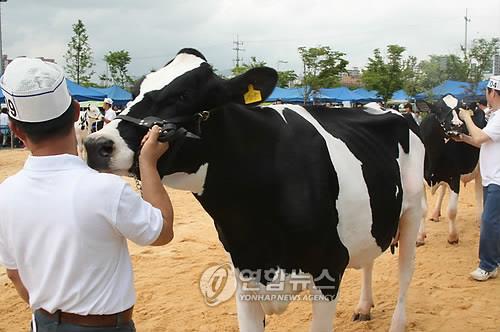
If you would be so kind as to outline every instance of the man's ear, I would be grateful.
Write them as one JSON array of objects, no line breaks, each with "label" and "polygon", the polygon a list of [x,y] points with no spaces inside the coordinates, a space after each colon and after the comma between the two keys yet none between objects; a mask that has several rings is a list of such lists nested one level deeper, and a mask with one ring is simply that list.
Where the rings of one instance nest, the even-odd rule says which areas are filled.
[{"label": "man's ear", "polygon": [[275,88],[278,78],[278,74],[274,69],[267,67],[258,67],[249,70],[243,74],[229,80],[224,83],[226,90],[230,95],[230,101],[241,104],[250,105],[256,105],[266,100]]},{"label": "man's ear", "polygon": [[78,121],[79,120],[80,112],[80,105],[77,101],[73,100],[72,99],[72,104],[74,111],[74,122]]},{"label": "man's ear", "polygon": [[8,123],[11,132],[24,143],[25,146],[26,144],[26,140],[27,136],[24,131],[23,131],[18,127],[16,126],[14,122],[10,121],[9,120],[9,125]]}]

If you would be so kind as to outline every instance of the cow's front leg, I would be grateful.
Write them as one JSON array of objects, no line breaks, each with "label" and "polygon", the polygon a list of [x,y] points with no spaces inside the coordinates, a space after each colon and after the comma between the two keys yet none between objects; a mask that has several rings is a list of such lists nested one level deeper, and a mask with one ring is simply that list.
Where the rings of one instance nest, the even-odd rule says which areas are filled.
[{"label": "cow's front leg", "polygon": [[252,291],[243,290],[243,284],[239,276],[239,271],[235,270],[237,283],[236,298],[239,332],[263,332],[265,325],[265,314],[259,301],[251,298],[255,293]]},{"label": "cow's front leg", "polygon": [[372,293],[372,280],[373,260],[371,263],[363,267],[362,272],[363,270],[362,285],[360,299],[358,304],[354,312],[353,317],[353,321],[367,321],[371,319],[371,309],[374,305]]},{"label": "cow's front leg", "polygon": [[312,305],[312,322],[310,332],[328,332],[333,331],[333,322],[336,312],[336,306],[338,301],[339,293],[341,292],[337,292],[336,298],[331,300],[323,299],[319,299],[323,296],[319,289],[311,289],[311,295],[313,296]]},{"label": "cow's front leg", "polygon": [[456,220],[457,213],[458,197],[458,193],[456,193],[452,190],[451,189],[450,194],[448,206],[448,215],[449,221],[448,225],[449,225],[448,243],[451,244],[458,244],[459,240],[458,229],[457,231]]}]

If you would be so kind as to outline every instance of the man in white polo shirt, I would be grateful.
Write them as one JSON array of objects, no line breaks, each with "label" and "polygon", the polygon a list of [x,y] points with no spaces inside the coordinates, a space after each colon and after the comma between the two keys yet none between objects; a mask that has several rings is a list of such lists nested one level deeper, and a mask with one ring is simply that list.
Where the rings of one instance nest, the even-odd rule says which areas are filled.
[{"label": "man in white polo shirt", "polygon": [[479,281],[483,281],[497,276],[497,270],[500,263],[500,116],[499,112],[500,106],[500,76],[494,76],[489,79],[486,91],[486,97],[490,110],[488,123],[482,130],[475,125],[471,118],[471,112],[465,110],[461,110],[459,116],[464,120],[470,135],[461,135],[460,140],[477,147],[480,147],[480,168],[484,193],[484,202],[480,235],[479,256],[480,261],[479,267],[470,274],[472,278]]},{"label": "man in white polo shirt", "polygon": [[111,98],[105,98],[104,100],[103,107],[105,112],[104,119],[105,124],[107,124],[116,118],[116,112],[112,109],[113,101]]},{"label": "man in white polo shirt", "polygon": [[11,129],[24,143],[31,152],[22,170],[5,180],[0,186],[0,265],[6,266],[8,275],[20,295],[34,311],[33,331],[136,331],[132,319],[132,309],[136,300],[131,263],[126,238],[140,245],[165,245],[173,238],[173,212],[169,197],[162,184],[156,168],[157,159],[169,148],[166,144],[158,142],[159,128],[155,127],[146,135],[139,162],[142,179],[144,201],[119,176],[98,173],[91,169],[78,157],[73,123],[79,118],[78,103],[74,102],[68,92],[62,69],[57,65],[30,58],[18,58],[8,65],[0,82],[8,107]]}]

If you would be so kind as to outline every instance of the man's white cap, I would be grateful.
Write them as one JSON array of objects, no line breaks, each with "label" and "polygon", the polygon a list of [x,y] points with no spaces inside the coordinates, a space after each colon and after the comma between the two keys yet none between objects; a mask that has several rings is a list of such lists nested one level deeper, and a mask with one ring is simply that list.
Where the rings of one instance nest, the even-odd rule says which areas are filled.
[{"label": "man's white cap", "polygon": [[4,74],[0,80],[0,86],[3,91],[9,114],[13,118],[20,121],[33,123],[46,121],[54,119],[62,115],[71,105],[72,99],[69,93],[62,68],[55,64],[32,58],[16,58],[6,68]]},{"label": "man's white cap", "polygon": [[113,100],[110,98],[105,98],[103,102],[109,104],[109,105],[113,105]]},{"label": "man's white cap", "polygon": [[490,88],[497,90],[500,90],[500,75],[498,76],[491,76],[488,82],[487,87]]}]

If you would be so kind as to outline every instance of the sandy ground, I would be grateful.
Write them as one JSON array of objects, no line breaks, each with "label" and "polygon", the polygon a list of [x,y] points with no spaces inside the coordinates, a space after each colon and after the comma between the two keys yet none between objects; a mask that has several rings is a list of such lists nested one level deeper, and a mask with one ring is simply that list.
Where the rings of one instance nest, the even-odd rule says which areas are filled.
[{"label": "sandy ground", "polygon": [[[138,301],[135,308],[135,320],[138,331],[237,331],[237,318],[234,298],[216,307],[208,307],[204,302],[199,286],[199,277],[209,266],[229,261],[219,241],[211,219],[189,193],[169,190],[176,212],[174,242],[164,247],[139,247],[130,243],[130,249],[133,260]],[[500,331],[500,278],[481,283],[468,279],[468,273],[477,266],[478,227],[475,220],[473,185],[465,187],[460,198],[458,220],[460,232],[460,245],[452,246],[446,242],[447,222],[428,222],[428,236],[426,245],[417,249],[416,269],[408,296],[407,311],[409,331]],[[374,273],[374,293],[375,307],[372,312],[372,321],[360,323],[351,322],[351,315],[359,297],[361,271],[348,270],[343,280],[335,325],[337,331],[388,331],[398,292],[397,256],[386,252],[376,261]],[[0,331],[27,331],[30,318],[30,310],[19,298],[10,282],[6,278],[4,270],[0,269]],[[267,331],[308,331],[311,317],[311,305],[307,302],[294,302],[283,315],[267,317]],[[20,169],[27,155],[26,151],[1,150],[0,155],[0,181]]]}]

